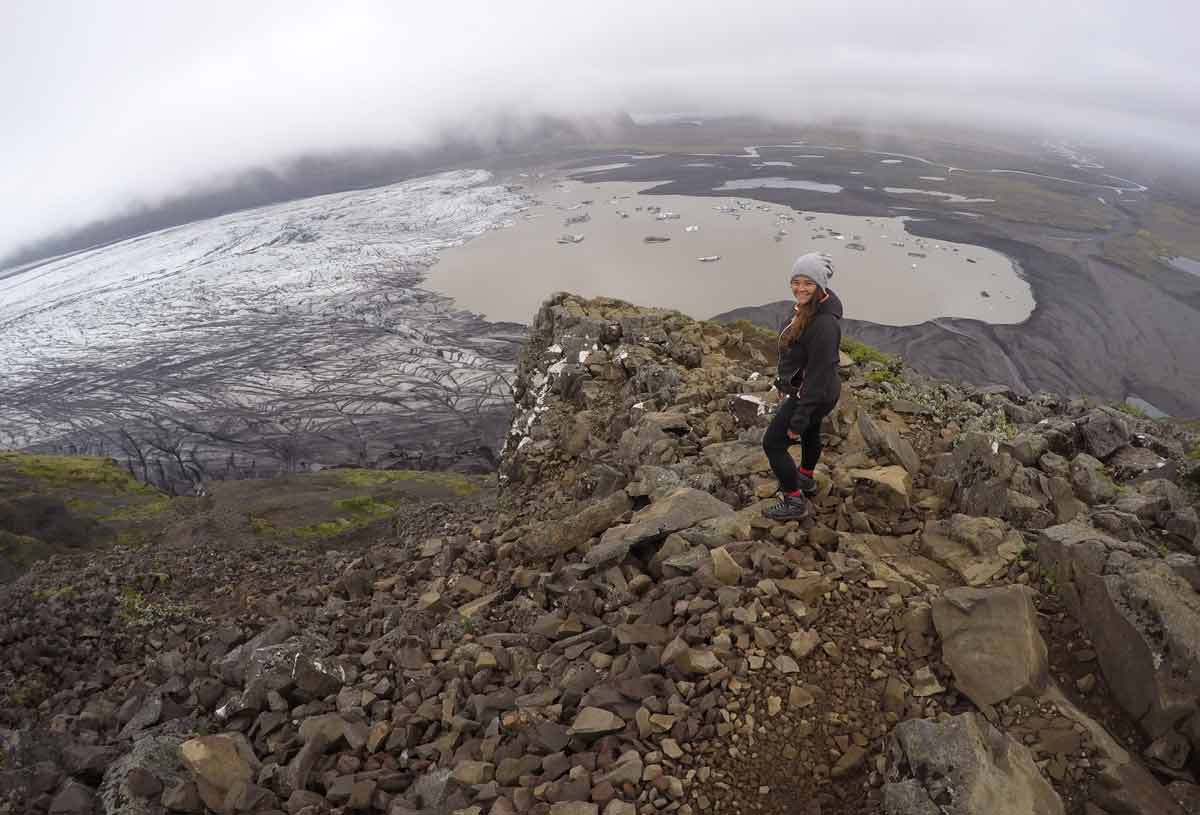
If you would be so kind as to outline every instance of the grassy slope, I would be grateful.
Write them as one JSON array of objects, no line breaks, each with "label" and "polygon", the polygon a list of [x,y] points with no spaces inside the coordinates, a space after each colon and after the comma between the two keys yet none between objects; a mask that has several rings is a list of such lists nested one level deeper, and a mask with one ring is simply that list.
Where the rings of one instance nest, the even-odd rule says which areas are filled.
[{"label": "grassy slope", "polygon": [[189,526],[216,520],[223,534],[241,539],[320,544],[339,541],[385,526],[408,499],[419,498],[453,501],[487,487],[488,479],[452,473],[362,470],[330,470],[266,479],[212,483],[207,497],[172,497],[137,481],[110,459],[1,452],[0,457],[0,583],[14,578],[36,561],[51,555],[115,544],[142,548],[185,535]]}]

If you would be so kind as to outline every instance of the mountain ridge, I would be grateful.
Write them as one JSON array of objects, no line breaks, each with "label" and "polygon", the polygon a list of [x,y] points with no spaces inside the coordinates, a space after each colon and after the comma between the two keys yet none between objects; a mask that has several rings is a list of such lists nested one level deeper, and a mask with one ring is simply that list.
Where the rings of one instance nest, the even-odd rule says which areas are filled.
[{"label": "mountain ridge", "polygon": [[[407,506],[338,546],[303,547],[286,537],[229,544],[230,520],[202,507],[171,539],[44,560],[0,591],[0,643],[12,657],[0,667],[1,794],[24,811],[133,813],[149,805],[185,812],[227,812],[617,815],[734,812],[750,800],[761,813],[918,815],[947,800],[963,815],[1101,811],[1181,815],[1200,790],[1190,779],[1195,768],[1192,610],[1200,611],[1200,531],[1193,494],[1199,429],[1161,423],[1081,400],[931,380],[859,342],[842,349],[843,400],[822,427],[827,442],[811,519],[779,525],[761,515],[775,488],[757,439],[770,414],[773,334],[746,324],[719,325],[668,311],[556,293],[536,315],[519,362],[514,411],[496,487]],[[307,477],[273,482],[286,493]]]}]

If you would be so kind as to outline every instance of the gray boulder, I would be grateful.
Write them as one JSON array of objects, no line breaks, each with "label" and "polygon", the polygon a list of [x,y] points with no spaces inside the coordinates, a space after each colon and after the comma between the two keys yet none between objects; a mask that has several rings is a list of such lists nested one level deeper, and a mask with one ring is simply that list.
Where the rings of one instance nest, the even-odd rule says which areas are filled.
[{"label": "gray boulder", "polygon": [[634,515],[631,523],[616,526],[606,530],[598,544],[590,549],[584,557],[589,564],[598,565],[622,561],[633,546],[640,543],[662,539],[673,532],[684,530],[710,518],[734,514],[733,508],[709,494],[692,488],[682,487],[669,493]]},{"label": "gray boulder", "polygon": [[703,456],[722,478],[731,478],[769,472],[771,467],[760,444],[738,441],[709,444],[703,450]]},{"label": "gray boulder", "polygon": [[141,790],[130,784],[131,773],[135,778],[138,774],[156,779],[162,789],[170,787],[187,777],[180,759],[179,750],[184,738],[171,736],[149,736],[138,740],[129,752],[109,766],[105,773],[98,791],[103,812],[107,815],[150,815],[161,811],[157,796],[152,799],[140,794]]},{"label": "gray boulder", "polygon": [[1025,466],[1037,466],[1039,459],[1049,451],[1049,443],[1045,437],[1039,434],[1025,432],[1017,435],[1009,442],[1003,445],[1003,449],[1008,452],[1019,462]]},{"label": "gray boulder", "polygon": [[219,813],[232,813],[235,807],[231,805],[230,793],[252,782],[255,774],[261,768],[247,739],[241,733],[228,733],[191,739],[179,745],[179,753],[182,763],[193,776],[201,798],[209,809]]},{"label": "gray boulder", "polygon": [[865,509],[892,510],[901,510],[907,508],[912,490],[912,478],[903,467],[895,465],[865,469],[851,469],[845,474],[855,484],[855,498],[857,505]]},{"label": "gray boulder", "polygon": [[681,475],[674,470],[666,467],[651,465],[643,465],[636,469],[634,480],[627,485],[625,491],[630,497],[649,497],[652,501],[662,497],[677,488],[683,485]]},{"label": "gray boulder", "polygon": [[288,620],[280,620],[239,646],[235,648],[216,662],[215,668],[226,684],[239,687],[244,683],[246,671],[253,653],[260,648],[275,645],[282,642],[295,633],[295,626]]},{"label": "gray boulder", "polygon": [[668,449],[689,432],[689,426],[686,415],[679,413],[654,412],[643,415],[635,426],[625,430],[618,443],[616,454],[619,462],[628,466],[632,466],[649,461],[660,461],[664,450]]},{"label": "gray boulder", "polygon": [[903,721],[894,730],[889,751],[888,783],[883,787],[882,803],[885,815],[1061,815],[1064,811],[1063,804],[1049,783],[1040,775],[1029,750],[993,727],[978,715],[967,713],[939,722],[921,719]]},{"label": "gray boulder", "polygon": [[1185,507],[1173,511],[1169,511],[1160,516],[1159,521],[1163,529],[1175,542],[1195,552],[1200,552],[1200,516],[1195,508]]},{"label": "gray boulder", "polygon": [[632,507],[632,501],[624,491],[618,490],[602,500],[596,501],[560,520],[541,524],[530,530],[519,542],[518,549],[524,559],[529,560],[552,559],[568,552],[607,530],[616,520]]},{"label": "gray boulder", "polygon": [[1040,480],[1041,487],[1044,493],[1050,500],[1054,513],[1054,521],[1059,524],[1068,523],[1087,510],[1087,505],[1078,499],[1075,495],[1074,489],[1070,481],[1063,477],[1057,476],[1043,476]]},{"label": "gray boulder", "polygon": [[1114,507],[1119,511],[1131,514],[1144,521],[1155,522],[1161,513],[1169,510],[1169,500],[1163,496],[1149,495],[1128,490],[1119,494],[1114,502]]},{"label": "gray boulder", "polygon": [[1097,409],[1076,420],[1076,425],[1084,451],[1101,460],[1106,459],[1129,442],[1129,432],[1126,422],[1112,411],[1103,409]]},{"label": "gray boulder", "polygon": [[245,680],[248,691],[256,686],[290,695],[302,701],[323,698],[338,691],[347,679],[347,671],[332,654],[336,650],[334,645],[316,634],[304,633],[277,644],[256,649],[251,655],[245,670]]},{"label": "gray boulder", "polygon": [[729,397],[728,408],[738,426],[743,427],[754,427],[760,423],[760,419],[771,412],[771,408],[765,400],[753,394],[743,393]]},{"label": "gray boulder", "polygon": [[1091,505],[1111,502],[1116,497],[1116,486],[1108,475],[1102,462],[1090,455],[1082,452],[1072,460],[1070,467],[1070,478],[1073,488],[1080,499]]},{"label": "gray boulder", "polygon": [[873,454],[897,465],[903,466],[908,473],[915,476],[920,470],[920,459],[911,443],[892,430],[884,430],[877,425],[867,411],[863,410],[858,415],[858,427]]},{"label": "gray boulder", "polygon": [[1142,478],[1153,478],[1158,473],[1168,471],[1168,461],[1149,448],[1127,446],[1120,449],[1109,458],[1106,463],[1116,478],[1125,481],[1129,481]]},{"label": "gray boulder", "polygon": [[81,783],[72,780],[64,784],[51,801],[49,809],[49,815],[91,815],[94,811],[95,796],[92,789]]},{"label": "gray boulder", "polygon": [[1039,457],[1037,464],[1038,467],[1049,476],[1055,476],[1065,478],[1069,477],[1069,460],[1054,452],[1047,452]]}]

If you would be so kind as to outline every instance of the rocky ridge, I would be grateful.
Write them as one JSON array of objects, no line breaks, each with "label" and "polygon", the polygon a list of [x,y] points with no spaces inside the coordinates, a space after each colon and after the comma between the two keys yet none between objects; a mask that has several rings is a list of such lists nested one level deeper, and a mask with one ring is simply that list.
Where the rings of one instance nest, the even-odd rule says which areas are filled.
[{"label": "rocky ridge", "polygon": [[[316,559],[248,551],[221,579],[244,582],[238,608],[210,604],[213,581],[160,580],[135,551],[45,561],[1,593],[4,707],[0,714],[0,789],[8,812],[92,813],[219,812],[624,815],[631,813],[1186,813],[1200,811],[1199,641],[1200,527],[1188,487],[1194,434],[1079,401],[931,381],[853,344],[843,358],[844,398],[822,429],[827,444],[811,519],[779,525],[761,517],[776,488],[758,443],[773,403],[770,335],[614,301],[559,294],[541,308],[522,356],[496,509],[468,500],[443,508],[439,531],[425,523]],[[197,576],[220,562],[216,550],[163,566]]]}]

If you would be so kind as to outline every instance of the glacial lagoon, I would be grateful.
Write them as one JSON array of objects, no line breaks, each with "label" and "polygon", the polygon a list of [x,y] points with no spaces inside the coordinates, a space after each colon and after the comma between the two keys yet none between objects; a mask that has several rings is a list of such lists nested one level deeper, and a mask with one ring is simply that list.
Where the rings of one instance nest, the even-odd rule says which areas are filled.
[{"label": "glacial lagoon", "polygon": [[[617,182],[592,183],[549,178],[527,188],[537,202],[506,227],[491,230],[460,246],[443,251],[423,285],[452,297],[458,305],[494,321],[528,322],[546,295],[562,290],[676,309],[698,318],[790,297],[788,280],[791,261],[806,251],[824,251],[834,258],[836,273],[832,286],[846,306],[846,316],[891,325],[914,324],[940,317],[966,317],[994,323],[1020,323],[1032,313],[1035,299],[1015,263],[1003,254],[977,246],[920,238],[909,233],[903,217],[865,217],[802,211],[743,198],[639,194],[654,184]],[[751,185],[724,184],[731,192]]]}]

